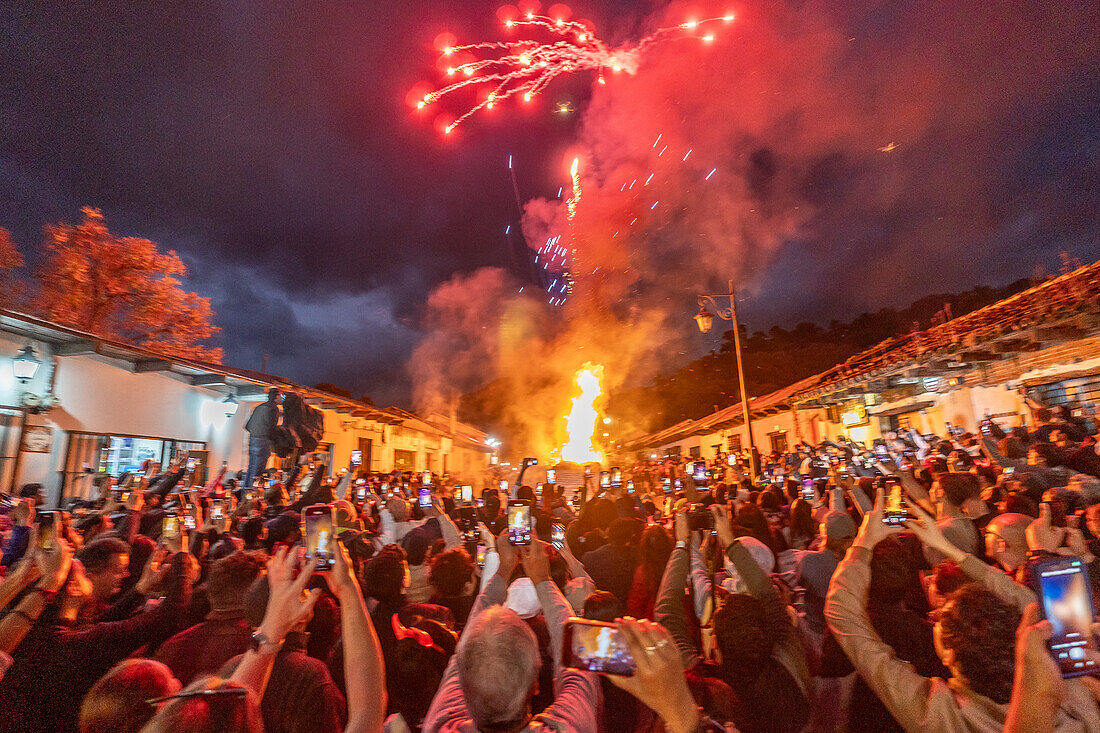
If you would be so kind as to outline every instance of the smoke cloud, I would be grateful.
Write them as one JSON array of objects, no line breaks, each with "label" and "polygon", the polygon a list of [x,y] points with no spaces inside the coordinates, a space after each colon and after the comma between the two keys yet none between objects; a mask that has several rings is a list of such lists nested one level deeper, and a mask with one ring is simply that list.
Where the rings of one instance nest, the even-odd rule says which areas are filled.
[{"label": "smoke cloud", "polygon": [[[745,5],[711,44],[689,37],[649,47],[635,74],[609,75],[607,86],[597,85],[584,115],[576,147],[562,161],[563,183],[574,155],[581,159],[581,197],[571,222],[565,201],[536,199],[526,204],[522,230],[532,251],[557,234],[576,253],[572,268],[576,289],[560,309],[519,291],[498,269],[449,282],[431,296],[426,321],[431,331],[411,361],[421,408],[433,404],[450,386],[463,391],[493,384],[482,396],[484,411],[499,414],[517,452],[544,455],[561,444],[563,419],[577,370],[586,362],[604,364],[606,390],[646,381],[691,347],[696,293],[721,291],[730,279],[752,299],[768,298],[767,283],[777,277],[815,277],[822,319],[836,310],[832,300],[874,306],[927,293],[926,275],[909,264],[916,257],[944,262],[945,282],[984,280],[983,252],[998,236],[1033,237],[1051,229],[1073,237],[1078,217],[1042,181],[1042,139],[1031,149],[1005,152],[1001,142],[1035,114],[1053,114],[1046,106],[1056,93],[1086,80],[1098,51],[1097,6],[1070,2],[966,4],[943,1],[918,4],[792,2]],[[673,3],[649,19],[650,28],[675,24],[701,11],[697,4]],[[1042,201],[1037,219],[1020,221],[1004,211],[1024,200]],[[808,248],[814,252],[812,274],[783,256]],[[853,258],[880,264],[884,277],[867,279],[867,267],[851,268]]]}]

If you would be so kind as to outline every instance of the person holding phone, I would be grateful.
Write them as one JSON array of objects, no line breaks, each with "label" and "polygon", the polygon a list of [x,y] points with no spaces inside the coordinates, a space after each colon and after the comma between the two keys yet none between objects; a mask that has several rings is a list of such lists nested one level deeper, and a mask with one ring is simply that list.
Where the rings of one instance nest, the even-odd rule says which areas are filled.
[{"label": "person holding phone", "polygon": [[[825,610],[830,629],[856,670],[906,730],[1000,730],[1008,712],[1015,671],[1014,637],[1025,608],[1036,601],[1035,593],[955,545],[945,537],[932,516],[914,502],[908,508],[915,515],[906,525],[925,545],[943,554],[974,582],[958,590],[940,610],[934,633],[937,652],[952,676],[950,686],[938,679],[922,677],[908,664],[897,659],[893,651],[875,632],[865,609],[870,577],[870,561],[875,546],[884,538],[901,530],[884,524],[885,496],[880,490],[873,509],[864,518],[857,539],[834,576]],[[1091,720],[1100,726],[1100,713],[1094,700],[1077,696],[1062,707],[1069,721]]]},{"label": "person holding phone", "polygon": [[462,640],[450,662],[424,722],[423,730],[471,728],[480,730],[495,729],[522,730],[532,719],[529,708],[532,691],[541,665],[538,641],[528,625],[512,610],[504,606],[512,573],[520,561],[535,588],[554,650],[555,701],[538,716],[543,724],[566,730],[595,730],[600,688],[596,674],[561,667],[561,651],[565,624],[570,614],[570,607],[550,577],[548,545],[533,535],[529,545],[518,547],[511,544],[506,531],[497,538],[499,566],[474,603]]}]

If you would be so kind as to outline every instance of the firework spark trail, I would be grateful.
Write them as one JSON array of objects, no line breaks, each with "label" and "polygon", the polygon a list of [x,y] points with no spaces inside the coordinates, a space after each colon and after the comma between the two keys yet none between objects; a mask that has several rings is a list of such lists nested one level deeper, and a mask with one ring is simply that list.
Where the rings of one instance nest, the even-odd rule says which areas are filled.
[{"label": "firework spark trail", "polygon": [[[612,49],[586,25],[580,22],[528,14],[525,18],[505,21],[506,28],[540,29],[560,38],[552,43],[540,43],[534,40],[490,41],[448,46],[443,49],[443,57],[462,56],[477,51],[499,52],[498,56],[459,63],[446,69],[446,75],[464,77],[416,100],[416,108],[422,109],[461,89],[491,85],[491,89],[483,100],[459,116],[443,129],[448,134],[470,116],[483,109],[491,109],[497,104],[520,93],[527,102],[543,91],[557,76],[587,70],[597,70],[599,83],[604,83],[603,72],[604,68],[635,74],[642,53],[653,44],[720,22],[728,23],[734,19],[733,15],[689,21],[660,29],[637,42]],[[714,35],[709,33],[700,37],[703,42],[714,41]]]}]

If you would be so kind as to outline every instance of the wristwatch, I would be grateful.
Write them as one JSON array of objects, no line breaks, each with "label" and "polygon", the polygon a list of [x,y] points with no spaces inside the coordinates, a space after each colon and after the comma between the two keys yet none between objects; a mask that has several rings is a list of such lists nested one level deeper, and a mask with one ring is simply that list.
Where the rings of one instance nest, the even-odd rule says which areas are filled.
[{"label": "wristwatch", "polygon": [[283,642],[273,642],[268,639],[266,635],[258,631],[251,635],[249,646],[249,650],[262,654],[275,655],[282,649]]}]

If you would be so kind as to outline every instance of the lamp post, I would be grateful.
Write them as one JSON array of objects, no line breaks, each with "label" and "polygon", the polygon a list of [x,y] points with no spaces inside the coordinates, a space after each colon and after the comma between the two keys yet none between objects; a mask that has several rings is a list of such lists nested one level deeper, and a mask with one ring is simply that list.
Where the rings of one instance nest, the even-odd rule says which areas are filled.
[{"label": "lamp post", "polygon": [[[728,283],[729,292],[722,294],[699,294],[698,299],[700,310],[694,317],[700,331],[704,333],[710,332],[715,315],[721,319],[731,321],[734,335],[734,347],[741,399],[743,418],[746,429],[750,454],[750,470],[754,479],[759,471],[759,457],[754,440],[747,394],[745,384],[736,307],[735,292],[732,279]],[[730,305],[728,309],[722,308],[716,299],[729,298]],[[708,303],[715,310],[714,314],[707,310]]]}]

